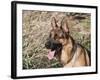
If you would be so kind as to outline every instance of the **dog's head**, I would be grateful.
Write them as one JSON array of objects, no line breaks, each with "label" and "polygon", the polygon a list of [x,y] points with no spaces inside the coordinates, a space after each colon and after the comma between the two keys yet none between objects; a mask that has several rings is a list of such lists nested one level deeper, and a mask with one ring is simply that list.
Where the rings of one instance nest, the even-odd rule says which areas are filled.
[{"label": "dog's head", "polygon": [[52,28],[50,32],[49,39],[48,37],[46,44],[45,42],[45,47],[51,51],[49,51],[49,55],[50,55],[54,56],[55,54],[56,52],[56,54],[61,51],[63,45],[67,44],[67,41],[69,37],[69,31],[68,24],[66,19],[64,19],[61,21],[61,25],[59,26],[57,23],[56,19],[53,17],[51,21],[51,26]]}]

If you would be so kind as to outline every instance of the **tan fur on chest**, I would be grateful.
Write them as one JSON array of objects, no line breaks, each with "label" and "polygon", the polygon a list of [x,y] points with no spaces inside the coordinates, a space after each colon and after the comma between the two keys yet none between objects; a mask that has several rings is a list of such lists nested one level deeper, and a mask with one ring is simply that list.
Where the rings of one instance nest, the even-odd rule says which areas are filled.
[{"label": "tan fur on chest", "polygon": [[[66,48],[68,49],[62,50],[61,59],[61,63],[62,63],[64,67],[74,67],[78,66],[76,67],[83,66],[87,66],[88,65],[89,67],[89,57],[88,57],[86,52],[81,48],[77,48],[77,49],[73,56],[72,55],[71,53],[68,53],[69,50],[70,52],[70,48]],[[68,50],[66,53],[66,51],[64,50]]]},{"label": "tan fur on chest", "polygon": [[71,52],[70,54],[72,47],[71,45],[66,45],[68,46],[63,47],[62,51],[61,54],[62,52],[61,57],[61,61],[63,65],[68,63],[69,60],[72,56]]},{"label": "tan fur on chest", "polygon": [[66,64],[68,59],[68,55],[65,54],[67,54],[63,49],[62,52],[64,54],[61,54],[61,62],[62,64]]}]

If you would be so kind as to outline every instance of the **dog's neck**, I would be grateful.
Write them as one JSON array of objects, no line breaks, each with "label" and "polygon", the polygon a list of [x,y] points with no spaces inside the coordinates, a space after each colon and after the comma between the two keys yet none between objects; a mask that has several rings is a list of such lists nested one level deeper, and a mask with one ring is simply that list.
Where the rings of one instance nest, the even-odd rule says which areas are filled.
[{"label": "dog's neck", "polygon": [[[67,43],[64,45],[63,45],[61,57],[61,62],[64,64],[69,63],[73,56],[72,50],[73,48],[73,43],[74,41],[71,36],[68,38],[68,39]],[[66,60],[65,61],[65,59],[66,59]]]}]

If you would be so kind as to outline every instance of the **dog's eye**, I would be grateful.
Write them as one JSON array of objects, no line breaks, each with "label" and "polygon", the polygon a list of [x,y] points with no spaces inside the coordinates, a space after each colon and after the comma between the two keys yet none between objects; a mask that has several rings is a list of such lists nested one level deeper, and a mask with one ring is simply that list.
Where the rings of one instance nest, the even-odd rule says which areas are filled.
[{"label": "dog's eye", "polygon": [[55,34],[55,37],[57,37],[57,34]]},{"label": "dog's eye", "polygon": [[65,37],[61,36],[58,38],[61,39]]},{"label": "dog's eye", "polygon": [[51,34],[48,36],[51,37]]}]

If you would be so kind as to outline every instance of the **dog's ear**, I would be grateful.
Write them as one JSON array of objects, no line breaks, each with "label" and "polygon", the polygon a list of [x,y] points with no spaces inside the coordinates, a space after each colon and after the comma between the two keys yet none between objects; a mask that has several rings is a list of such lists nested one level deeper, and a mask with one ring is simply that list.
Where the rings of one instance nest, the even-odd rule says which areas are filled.
[{"label": "dog's ear", "polygon": [[68,23],[66,18],[64,18],[61,23],[61,27],[64,31],[68,33],[69,31]]},{"label": "dog's ear", "polygon": [[57,24],[55,17],[54,16],[51,20],[51,25],[52,29],[56,29],[58,27]]}]

